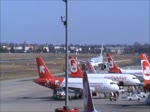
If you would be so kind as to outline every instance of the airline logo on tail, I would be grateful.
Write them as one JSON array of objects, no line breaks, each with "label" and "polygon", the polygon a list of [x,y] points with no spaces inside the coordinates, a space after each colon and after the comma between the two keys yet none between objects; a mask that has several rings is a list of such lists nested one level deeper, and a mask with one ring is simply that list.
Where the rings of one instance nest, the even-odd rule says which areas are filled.
[{"label": "airline logo on tail", "polygon": [[80,77],[81,79],[82,75],[82,72],[78,65],[77,64],[75,60],[72,56],[69,56],[69,64],[71,73],[70,76],[73,77]]},{"label": "airline logo on tail", "polygon": [[43,66],[39,66],[39,72],[42,74],[46,73],[45,72],[45,67]]},{"label": "airline logo on tail", "polygon": [[110,60],[108,63],[108,68],[111,68],[111,70],[114,66],[113,61]]},{"label": "airline logo on tail", "polygon": [[150,64],[145,54],[140,54],[141,62],[142,69],[143,71],[144,85],[144,89],[150,91]]},{"label": "airline logo on tail", "polygon": [[109,69],[109,72],[112,73],[121,73],[120,69],[118,67],[114,61],[109,53],[106,54],[106,55],[108,59],[108,65],[107,65]]},{"label": "airline logo on tail", "polygon": [[147,60],[142,60],[141,62],[144,75],[144,79],[146,80],[150,80],[150,66]]},{"label": "airline logo on tail", "polygon": [[69,59],[70,68],[71,72],[76,73],[77,71],[77,65],[74,59]]}]

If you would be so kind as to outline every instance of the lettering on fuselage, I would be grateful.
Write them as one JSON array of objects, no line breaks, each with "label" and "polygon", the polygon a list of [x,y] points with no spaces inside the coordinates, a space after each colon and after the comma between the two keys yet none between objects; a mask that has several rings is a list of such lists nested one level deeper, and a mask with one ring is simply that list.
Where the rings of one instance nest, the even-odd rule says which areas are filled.
[{"label": "lettering on fuselage", "polygon": [[98,88],[102,87],[103,83],[90,83],[90,86],[93,87]]},{"label": "lettering on fuselage", "polygon": [[50,87],[51,80],[46,79],[45,86]]},{"label": "lettering on fuselage", "polygon": [[69,61],[70,65],[70,68],[71,72],[76,73],[77,71],[77,64],[76,64],[74,59],[70,59]]},{"label": "lettering on fuselage", "polygon": [[104,78],[113,80],[114,81],[122,81],[126,80],[126,76],[105,76]]},{"label": "lettering on fuselage", "polygon": [[56,81],[52,82],[51,79],[46,79],[45,86],[49,87],[50,88],[55,86],[59,86],[60,85],[59,80],[54,80]]}]

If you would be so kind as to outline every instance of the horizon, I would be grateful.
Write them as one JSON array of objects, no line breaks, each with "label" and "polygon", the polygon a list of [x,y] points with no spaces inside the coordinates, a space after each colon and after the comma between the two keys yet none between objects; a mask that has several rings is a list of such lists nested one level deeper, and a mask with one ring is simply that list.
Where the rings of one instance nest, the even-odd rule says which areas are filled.
[{"label": "horizon", "polygon": [[[6,42],[0,42],[0,44],[4,44],[4,45],[8,44],[9,46],[9,44],[20,45],[24,44],[27,45],[37,45],[35,44],[42,45],[65,45],[65,43],[60,44],[50,43],[28,43],[24,41],[25,42],[20,43]],[[146,44],[150,45],[150,43],[143,43],[135,42],[132,44],[117,44],[119,43],[113,44],[103,44],[103,46],[110,45],[118,45],[125,46],[123,45],[131,46],[137,44],[144,45],[148,45]],[[96,46],[101,46],[102,44],[103,43],[97,44],[80,44],[76,43],[78,44],[68,43],[68,45],[83,45]]]}]

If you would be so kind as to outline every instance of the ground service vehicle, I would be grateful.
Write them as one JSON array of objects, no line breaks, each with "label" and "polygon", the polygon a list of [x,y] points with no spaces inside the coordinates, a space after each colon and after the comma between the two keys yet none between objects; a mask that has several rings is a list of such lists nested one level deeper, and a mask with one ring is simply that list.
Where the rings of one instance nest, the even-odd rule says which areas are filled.
[{"label": "ground service vehicle", "polygon": [[130,100],[136,100],[140,101],[141,100],[141,96],[140,98],[137,94],[133,93],[129,93],[127,96],[127,99]]}]

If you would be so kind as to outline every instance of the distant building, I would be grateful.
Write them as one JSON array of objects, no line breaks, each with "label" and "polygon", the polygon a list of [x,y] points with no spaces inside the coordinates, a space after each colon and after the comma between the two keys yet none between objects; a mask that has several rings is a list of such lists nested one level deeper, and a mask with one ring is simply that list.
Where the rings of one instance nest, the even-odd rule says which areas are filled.
[{"label": "distant building", "polygon": [[109,53],[118,54],[122,54],[124,51],[125,47],[120,46],[118,47],[119,46],[115,47],[110,46],[108,47],[106,46],[107,51],[111,52]]},{"label": "distant building", "polygon": [[49,50],[50,52],[49,47],[44,46],[43,49],[45,52],[49,52]]},{"label": "distant building", "polygon": [[23,47],[21,46],[14,46],[14,50],[19,51],[19,50],[23,50]]}]

